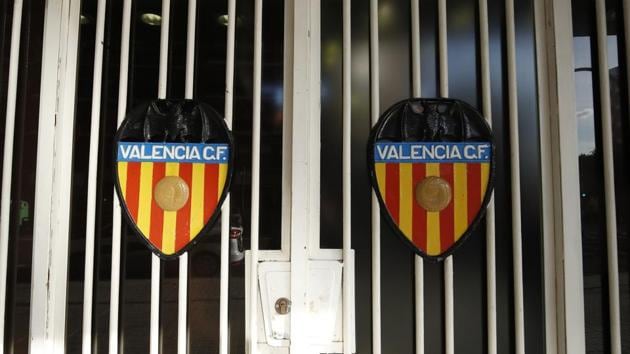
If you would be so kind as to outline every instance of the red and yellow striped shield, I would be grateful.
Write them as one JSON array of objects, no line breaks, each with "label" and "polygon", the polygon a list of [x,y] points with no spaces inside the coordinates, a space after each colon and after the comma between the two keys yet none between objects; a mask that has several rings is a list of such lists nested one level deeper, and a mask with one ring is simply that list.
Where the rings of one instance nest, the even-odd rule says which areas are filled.
[{"label": "red and yellow striped shield", "polygon": [[[128,217],[135,225],[138,232],[160,255],[167,257],[179,254],[198,237],[215,216],[222,200],[229,172],[229,146],[225,144],[186,144],[164,143],[130,143],[120,142],[118,150],[117,171],[119,194],[122,198]],[[155,190],[158,183],[168,176],[179,177],[178,181],[183,181],[188,191],[186,198],[176,210],[164,210],[156,200]]]},{"label": "red and yellow striped shield", "polygon": [[[437,257],[448,252],[454,245],[466,232],[476,219],[483,204],[489,180],[490,170],[490,162],[462,162],[426,163],[376,162],[375,171],[379,193],[390,217],[404,237],[416,247],[429,257]],[[451,186],[451,198],[446,207],[439,211],[430,211],[422,207],[415,197],[417,187],[423,180],[430,176],[440,177]]]},{"label": "red and yellow striped shield", "polygon": [[396,103],[383,113],[372,130],[368,147],[368,161],[372,186],[378,198],[382,214],[403,242],[420,255],[431,260],[441,260],[452,253],[472,232],[482,217],[492,192],[494,157],[494,148],[491,129],[482,115],[467,103],[456,99],[434,98],[411,98]]}]

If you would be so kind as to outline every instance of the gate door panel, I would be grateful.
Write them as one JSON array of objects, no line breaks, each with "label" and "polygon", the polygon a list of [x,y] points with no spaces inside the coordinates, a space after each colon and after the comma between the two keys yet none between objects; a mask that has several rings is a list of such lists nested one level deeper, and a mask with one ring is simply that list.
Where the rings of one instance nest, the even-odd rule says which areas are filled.
[{"label": "gate door panel", "polygon": [[[159,1],[135,0],[0,1],[0,111],[4,119],[0,241],[0,353],[287,353],[582,353],[589,350],[621,353],[627,344],[627,245],[622,206],[627,185],[623,164],[628,136],[624,116],[628,82],[627,74],[627,3],[622,1],[534,0],[289,0]],[[371,142],[370,132],[391,105],[417,101],[466,102],[493,135],[453,140],[439,114],[424,127],[395,123]],[[135,121],[136,134],[116,140],[116,133],[132,109],[156,102],[198,102],[215,110],[217,121],[233,139],[191,139],[202,132],[175,109],[172,127],[163,125],[159,136],[146,121]],[[138,150],[137,160],[115,154],[119,142],[139,147],[173,144],[229,144],[229,164],[202,168],[189,160],[157,162]],[[423,162],[416,180],[412,164],[399,161],[406,144],[493,146],[469,172],[456,162]],[[395,154],[373,161],[374,147],[394,146]],[[471,133],[460,123],[457,137]],[[432,176],[433,187],[421,183]]]}]

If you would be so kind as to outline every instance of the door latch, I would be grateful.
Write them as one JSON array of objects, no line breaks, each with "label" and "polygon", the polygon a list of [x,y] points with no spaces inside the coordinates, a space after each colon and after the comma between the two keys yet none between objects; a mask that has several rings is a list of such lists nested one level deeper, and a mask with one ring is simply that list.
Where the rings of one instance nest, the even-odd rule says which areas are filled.
[{"label": "door latch", "polygon": [[275,309],[278,314],[283,315],[287,314],[290,312],[291,302],[289,299],[283,297],[276,300],[275,305]]}]

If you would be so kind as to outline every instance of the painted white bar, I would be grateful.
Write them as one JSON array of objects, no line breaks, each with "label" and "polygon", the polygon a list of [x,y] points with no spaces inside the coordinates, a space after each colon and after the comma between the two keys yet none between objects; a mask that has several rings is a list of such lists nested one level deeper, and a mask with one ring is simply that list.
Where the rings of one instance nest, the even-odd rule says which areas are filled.
[{"label": "painted white bar", "polygon": [[[414,258],[414,269],[415,323],[415,354],[424,354],[424,276],[423,259],[416,255]],[[420,5],[419,0],[411,0],[411,33],[412,55],[412,88],[414,97],[421,97],[421,68],[420,35]]]},{"label": "painted white bar", "polygon": [[98,157],[100,128],[101,91],[102,85],[102,75],[106,0],[98,0],[97,7],[94,64],[92,93],[90,137],[88,169],[87,210],[86,217],[86,236],[84,276],[83,307],[82,340],[82,354],[88,354],[92,352],[92,332],[94,273],[95,223],[96,218]]},{"label": "painted white bar", "polygon": [[[6,290],[8,263],[8,252],[10,217],[13,152],[15,125],[19,56],[23,1],[21,0],[15,0],[13,6],[10,52],[6,109],[2,180],[0,212],[0,320],[0,343],[4,343],[5,325],[6,295]],[[0,345],[0,354],[4,354],[4,345]]]},{"label": "painted white bar", "polygon": [[[454,354],[454,296],[453,273],[453,257],[449,256],[444,261],[444,301],[445,311],[444,315],[445,337],[445,354]],[[439,79],[439,89],[441,97],[448,97],[449,93],[448,78],[448,59],[447,36],[447,13],[446,0],[438,0],[438,37]]]},{"label": "painted white bar", "polygon": [[192,99],[194,95],[194,84],[195,62],[195,52],[196,48],[195,45],[197,4],[197,0],[188,0],[187,39],[186,51],[185,84],[185,99]]},{"label": "painted white bar", "polygon": [[[150,327],[149,350],[150,354],[159,354],[160,350],[160,287],[161,261],[157,255],[152,254],[151,271],[151,286],[150,309]],[[170,15],[170,0],[162,0],[160,38],[160,42],[158,90],[158,98],[162,99],[166,98],[167,90],[168,52]]]},{"label": "painted white bar", "polygon": [[[188,251],[180,256],[179,261],[178,296],[178,321],[177,350],[178,354],[184,354],[188,352],[188,340],[189,338],[187,314],[188,306],[188,272],[189,258]],[[194,94],[195,48],[196,12],[197,4],[196,0],[189,0],[188,5],[186,57],[185,78],[185,99],[192,99]]]},{"label": "painted white bar", "polygon": [[614,169],[613,146],[612,123],[608,61],[606,6],[605,0],[596,0],[596,19],[598,58],[599,93],[600,99],[604,172],[604,184],[606,205],[605,209],[606,219],[608,278],[609,315],[610,319],[610,342],[612,354],[621,354],[620,306],[619,291],[619,280],[617,250],[617,226]]},{"label": "painted white bar", "polygon": [[558,353],[585,353],[585,336],[581,223],[575,221],[581,219],[580,199],[577,125],[575,103],[575,85],[572,14],[571,0],[557,0],[550,2],[540,0],[540,4],[545,6],[547,17],[544,22],[548,41],[546,51],[548,58],[546,67],[548,84],[550,149],[552,166],[554,209],[555,258],[557,294],[557,313]]},{"label": "painted white bar", "polygon": [[575,221],[581,217],[580,202],[577,124],[575,106],[575,94],[573,34],[571,0],[556,0],[551,2],[539,0],[546,6],[547,17],[545,24],[549,43],[547,45],[548,65],[544,67],[548,69],[549,127],[551,147],[554,207],[554,219],[556,275],[557,293],[558,353],[585,353],[585,338],[582,249],[582,238],[581,223]]},{"label": "painted white bar", "polygon": [[518,111],[516,64],[514,4],[513,0],[505,0],[506,34],[507,58],[508,100],[508,108],[510,139],[511,183],[512,217],[512,238],[514,293],[515,350],[516,354],[525,354],[524,324],[524,303],[522,257],[521,195],[520,186],[520,165],[519,142]]},{"label": "painted white bar", "polygon": [[263,0],[255,0],[254,19],[254,39],[253,78],[254,82],[253,91],[252,145],[251,208],[251,232],[250,255],[251,259],[250,282],[248,298],[250,302],[250,328],[252,328],[250,335],[250,348],[249,353],[254,354],[258,352],[257,344],[258,324],[257,312],[258,296],[258,262],[259,240],[260,184],[260,158],[261,130],[261,75],[262,53],[262,12]]},{"label": "painted white bar", "polygon": [[291,339],[289,348],[291,353],[311,353],[308,342],[308,331],[307,320],[308,308],[306,302],[306,280],[303,275],[308,274],[308,262],[309,250],[312,246],[313,236],[319,222],[314,226],[313,215],[319,212],[312,207],[319,202],[318,185],[319,161],[312,156],[318,156],[320,146],[318,125],[320,121],[316,106],[320,101],[319,80],[319,20],[320,0],[298,0],[294,2],[293,25],[288,29],[293,31],[293,113],[292,117],[293,121],[292,140],[299,143],[292,144],[292,175],[305,177],[292,179],[291,210],[291,243],[290,282],[291,286],[290,297],[292,302],[290,326]]},{"label": "painted white bar", "polygon": [[[377,197],[374,191],[372,191],[371,214],[371,225],[372,247],[371,253],[372,273],[372,346],[373,354],[381,354],[381,274],[381,261],[380,238],[381,234],[380,229],[380,210]],[[378,0],[370,0],[370,112],[372,126],[378,122],[380,111],[379,48],[378,7]]]},{"label": "painted white bar", "polygon": [[[228,194],[225,199],[221,211],[221,240],[220,281],[219,345],[219,354],[228,354],[229,348],[229,327],[228,323],[229,287],[229,248],[230,226],[230,195]],[[228,0],[228,24],[227,33],[226,66],[225,108],[225,121],[228,129],[232,129],[233,103],[234,61],[235,37],[236,11],[236,0]]]},{"label": "painted white bar", "polygon": [[[283,107],[282,158],[282,205],[281,228],[281,248],[280,252],[283,260],[289,261],[290,257],[291,208],[292,168],[292,118],[293,106],[292,102],[293,80],[293,31],[289,30],[285,30],[283,38],[284,42],[283,46],[284,54],[283,77]],[[293,3],[290,1],[284,1],[284,29],[290,29],[293,25]]]},{"label": "painted white bar", "polygon": [[160,40],[159,63],[158,71],[159,75],[158,80],[158,98],[162,99],[166,98],[167,90],[168,57],[169,32],[170,16],[170,0],[162,0],[161,15]]},{"label": "painted white bar", "polygon": [[[116,193],[113,193],[112,247],[110,302],[109,337],[109,354],[117,354],[120,348],[119,339],[120,280],[121,252],[121,211],[120,202]],[[121,36],[121,51],[118,96],[117,126],[120,126],[125,116],[127,107],[129,56],[131,12],[132,0],[124,0],[123,5]]]},{"label": "painted white bar", "polygon": [[343,323],[343,354],[352,354],[352,338],[351,340],[352,324],[351,307],[354,302],[350,296],[352,295],[352,277],[350,264],[352,255],[351,252],[351,181],[351,131],[352,127],[351,112],[351,13],[351,0],[343,0],[343,81],[342,91],[343,99],[343,117],[342,139],[343,149],[342,185],[343,191],[343,262],[344,266],[343,275],[343,313],[342,317]]},{"label": "painted white bar", "polygon": [[[497,334],[496,299],[496,267],[495,226],[495,210],[494,197],[491,198],[486,210],[486,292],[487,302],[486,312],[487,322],[487,354],[497,354]],[[480,48],[481,82],[482,112],[490,127],[492,124],[491,97],[491,84],[489,60],[489,33],[487,0],[479,0],[479,24]]]},{"label": "painted white bar", "polygon": [[[623,10],[624,28],[624,32],[625,48],[630,48],[630,0],[623,0]],[[625,55],[625,60],[626,68],[630,68],[630,55]],[[627,83],[630,84],[630,70],[626,69],[627,77]]]},{"label": "painted white bar", "polygon": [[545,319],[545,354],[558,354],[558,325],[557,321],[558,315],[556,303],[555,235],[554,230],[553,189],[553,168],[552,163],[550,127],[549,96],[547,41],[545,30],[546,15],[543,0],[534,0],[537,79],[538,101],[541,169],[542,227],[543,237],[544,273]]},{"label": "painted white bar", "polygon": [[[321,134],[321,89],[320,85],[321,77],[321,58],[319,54],[321,51],[321,0],[311,0],[309,11],[309,49],[310,54],[308,66],[309,72],[309,82],[308,91],[310,98],[309,114],[311,119],[306,121],[309,125],[309,139],[312,139],[313,146],[309,151],[309,181],[308,188],[310,188],[309,195],[309,202],[308,255],[309,259],[317,259],[323,252],[320,247],[320,224],[321,220],[320,215],[320,170],[321,158],[320,154]],[[292,234],[292,240],[295,239],[295,234]],[[296,17],[295,21],[301,20]]]},{"label": "painted white bar", "polygon": [[178,298],[177,341],[177,354],[184,354],[188,352],[188,323],[187,319],[188,299],[188,253],[184,253],[179,258],[178,283]]},{"label": "painted white bar", "polygon": [[412,57],[412,92],[414,97],[421,97],[421,67],[420,34],[420,0],[411,0],[411,35]]},{"label": "painted white bar", "polygon": [[68,281],[67,277],[71,203],[73,146],[67,142],[72,141],[74,134],[76,87],[79,33],[80,0],[47,2],[44,29],[37,151],[33,243],[29,349],[33,353],[62,354],[65,350],[66,298]]},{"label": "painted white bar", "polygon": [[439,91],[439,95],[442,97],[448,97],[449,93],[448,80],[448,58],[447,35],[447,9],[446,0],[438,0],[438,47]]}]

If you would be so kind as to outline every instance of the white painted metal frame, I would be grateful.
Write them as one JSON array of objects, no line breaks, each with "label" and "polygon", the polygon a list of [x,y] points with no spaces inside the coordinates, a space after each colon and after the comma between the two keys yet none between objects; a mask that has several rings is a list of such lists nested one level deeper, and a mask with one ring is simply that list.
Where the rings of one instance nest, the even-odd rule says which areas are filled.
[{"label": "white painted metal frame", "polygon": [[[161,261],[157,255],[151,254],[151,284],[150,307],[150,327],[149,350],[150,354],[159,354],[160,350],[160,307]],[[160,38],[160,43],[158,77],[158,98],[165,99],[167,94],[168,49],[170,20],[170,0],[162,0]],[[180,258],[180,271],[183,260]]]},{"label": "white painted metal frame", "polygon": [[[630,0],[622,0],[622,17],[624,20],[624,40],[625,48],[630,48]],[[630,55],[625,54],[625,62],[626,68],[630,68]],[[630,70],[626,69],[627,75],[626,79],[628,84],[630,84]]]},{"label": "white painted metal frame", "polygon": [[[117,354],[122,346],[119,342],[120,284],[121,252],[121,222],[122,212],[117,194],[112,189],[113,197],[112,232],[112,249],[111,272],[110,300],[109,339],[109,354]],[[131,8],[132,0],[124,0],[123,4],[121,38],[120,65],[118,95],[117,128],[122,122],[126,114],[127,105],[129,58]]]},{"label": "white painted metal frame", "polygon": [[343,155],[342,178],[343,200],[343,236],[342,255],[344,267],[342,284],[343,308],[342,316],[343,346],[343,354],[352,354],[354,340],[349,338],[353,335],[354,321],[353,313],[354,301],[353,283],[354,279],[353,255],[351,248],[351,145],[352,139],[351,132],[352,128],[351,105],[351,11],[351,0],[343,0],[343,48],[342,71],[343,75],[342,92],[343,98],[342,107],[343,113],[342,117],[343,125],[342,137]]},{"label": "white painted metal frame", "polygon": [[609,76],[607,28],[605,0],[596,0],[596,31],[598,55],[598,68],[600,107],[601,113],[604,176],[606,231],[608,282],[610,338],[611,354],[621,354],[621,336],[620,313],[619,284],[617,241],[617,226],[614,169],[612,122],[610,91],[610,80]]},{"label": "white painted metal frame", "polygon": [[[178,330],[177,341],[177,354],[184,354],[188,352],[188,341],[189,337],[188,324],[188,274],[189,256],[186,251],[179,259],[178,300],[178,318],[177,326]],[[185,99],[192,99],[194,94],[195,50],[196,20],[197,4],[196,0],[188,0],[187,27],[185,81]]]},{"label": "white painted metal frame", "polygon": [[80,1],[76,0],[48,1],[46,8],[43,45],[36,172],[34,224],[33,237],[31,309],[30,320],[30,351],[37,353],[43,352],[59,354],[64,352],[67,277],[71,180],[73,148],[68,142],[73,140],[77,67],[77,52],[79,40],[79,19]]},{"label": "white painted metal frame", "polygon": [[[4,143],[0,211],[0,343],[4,343],[5,325],[6,296],[8,263],[8,254],[10,218],[13,153],[15,127],[19,57],[23,2],[22,0],[15,0],[13,7],[11,34],[11,40],[9,58],[9,68],[7,94]],[[4,345],[0,345],[0,354],[4,354]]]},{"label": "white painted metal frame", "polygon": [[92,330],[93,308],[94,274],[95,228],[97,197],[97,182],[100,121],[104,38],[106,4],[106,0],[99,0],[97,4],[93,81],[91,111],[90,139],[89,146],[88,179],[86,223],[86,235],[84,277],[83,302],[82,345],[82,354],[91,354],[93,345],[92,341],[93,335]]},{"label": "white painted metal frame", "polygon": [[[317,1],[285,1],[284,111],[283,142],[283,201],[282,250],[258,250],[258,213],[256,208],[259,204],[258,186],[259,168],[256,158],[259,154],[259,74],[259,53],[261,36],[263,29],[259,11],[262,7],[262,3],[255,2],[254,98],[252,189],[252,248],[248,253],[247,284],[247,339],[249,352],[268,352],[270,348],[261,344],[254,329],[261,325],[255,312],[259,302],[257,269],[260,262],[279,261],[290,261],[291,285],[291,333],[290,350],[294,352],[315,351],[319,344],[310,343],[308,339],[309,332],[304,325],[306,291],[308,282],[304,276],[308,271],[310,261],[325,260],[343,261],[343,344],[335,342],[346,353],[354,352],[354,284],[354,264],[350,241],[350,136],[351,130],[350,63],[350,1],[343,3],[343,20],[345,48],[343,54],[343,134],[344,138],[343,161],[343,212],[346,216],[343,226],[343,249],[321,249],[319,236],[320,168],[321,121],[320,116],[320,25],[321,2]],[[293,145],[291,141],[301,141],[300,145]],[[294,175],[301,176],[296,180],[292,179]]]},{"label": "white painted metal frame", "polygon": [[[487,290],[488,344],[487,353],[496,353],[496,279],[494,201],[490,201],[486,215],[487,247],[486,267],[487,271]],[[479,0],[479,20],[481,69],[482,105],[483,114],[491,125],[491,104],[488,33],[488,14],[486,0]],[[415,277],[414,285],[415,289],[415,339],[416,353],[424,353],[424,295],[423,272],[423,261],[421,257],[416,256],[414,261]],[[421,97],[421,78],[419,0],[411,0],[411,7],[412,83],[413,97]],[[439,39],[446,41],[446,25],[445,2],[441,2],[440,7],[440,15],[439,20],[440,24]],[[445,78],[440,83],[442,94],[447,95],[447,65],[441,65],[441,78]],[[446,284],[452,284],[452,262],[448,260],[445,276]],[[439,46],[445,50],[441,52],[440,63],[446,63],[446,43],[441,41]],[[451,329],[452,325],[447,323],[447,329]],[[452,342],[453,335],[446,339]],[[446,303],[450,305],[452,310],[452,301]],[[448,286],[445,290],[449,293]]]},{"label": "white painted metal frame", "polygon": [[[292,152],[290,148],[292,145],[292,134],[293,124],[291,119],[283,119],[282,146],[283,146],[282,163],[282,211],[281,216],[281,249],[279,252],[275,251],[266,251],[267,257],[271,257],[272,254],[277,254],[278,260],[288,261],[290,258],[289,252],[290,248],[291,206],[292,166]],[[283,48],[284,54],[283,77],[283,117],[291,117],[293,110],[293,103],[291,99],[293,90],[293,31],[287,30],[293,26],[293,13],[294,9],[292,1],[284,1],[284,41]]]},{"label": "white painted metal frame", "polygon": [[[381,262],[380,238],[381,236],[380,227],[380,208],[376,194],[373,190],[372,192],[371,205],[371,234],[372,246],[371,253],[372,275],[371,279],[372,283],[372,347],[373,354],[381,354],[382,349],[381,330]],[[379,39],[378,10],[378,0],[370,0],[370,114],[372,127],[377,123],[381,112],[380,103],[380,80]]]},{"label": "white painted metal frame", "polygon": [[516,62],[516,44],[514,10],[514,0],[505,0],[506,34],[507,60],[508,107],[510,146],[511,178],[511,190],[512,244],[514,307],[515,343],[515,353],[520,354],[525,354],[524,312],[523,268],[522,255],[521,189],[520,172],[519,131]]},{"label": "white painted metal frame", "polygon": [[[415,354],[424,354],[424,264],[423,259],[417,255],[414,258],[414,286],[415,322]],[[420,40],[420,0],[411,0],[411,28],[412,60],[412,91],[413,97],[421,97],[421,63]]]},{"label": "white painted metal frame", "polygon": [[[524,353],[524,306],[521,221],[519,147],[515,37],[514,6],[513,0],[506,0],[506,27],[508,66],[508,92],[511,158],[514,163],[511,170],[512,190],[514,302],[516,353]],[[487,351],[492,354],[497,352],[496,295],[496,266],[494,201],[492,199],[488,207],[486,221],[487,225],[486,250],[487,288],[488,346]],[[482,103],[483,114],[491,125],[491,101],[489,59],[488,16],[487,1],[479,0],[479,19],[480,42]],[[378,214],[373,216],[373,303],[373,350],[380,353],[380,259]],[[439,86],[440,96],[448,97],[448,68],[446,0],[438,0],[438,36]],[[378,93],[378,2],[373,0],[370,7],[371,21],[370,25],[371,83],[372,119],[378,119]],[[444,261],[445,299],[445,353],[454,353],[454,308],[453,269],[452,256]],[[414,96],[420,96],[419,5],[417,0],[411,0],[412,76],[413,92]],[[421,354],[424,350],[422,259],[415,259],[416,352]],[[555,324],[547,327],[550,344],[556,342]],[[547,215],[545,224],[548,235],[550,221]],[[538,32],[545,30],[539,21]],[[553,310],[556,306],[549,305],[546,310]],[[546,180],[543,185],[549,190],[549,184]],[[547,199],[546,211],[551,213]],[[543,154],[548,150],[546,146],[542,146]],[[379,206],[373,202],[373,212]],[[551,291],[555,292],[555,287],[550,287]],[[543,145],[549,142],[543,139]]]},{"label": "white painted metal frame", "polygon": [[[316,223],[319,223],[319,212],[316,219],[310,212],[312,207],[319,207],[319,188],[311,178],[319,172],[319,120],[315,114],[319,110],[313,106],[314,102],[319,102],[319,81],[314,79],[319,77],[319,15],[320,1],[295,0],[294,4],[293,21],[293,87],[292,96],[293,108],[292,117],[299,118],[293,120],[292,141],[301,143],[292,145],[292,176],[306,176],[306,181],[296,178],[292,179],[291,198],[291,260],[290,271],[291,289],[290,293],[292,303],[290,328],[291,334],[290,353],[308,353],[307,337],[305,297],[306,287],[304,276],[308,271],[309,244],[314,238]],[[313,100],[316,94],[317,101]]]},{"label": "white painted metal frame", "polygon": [[[449,256],[444,261],[444,304],[445,310],[444,314],[445,346],[445,354],[454,354],[455,350],[454,343],[454,311],[453,256]],[[439,95],[442,97],[449,97],[448,64],[447,27],[447,13],[446,0],[438,0],[438,57],[439,63],[438,67],[439,71]]]},{"label": "white painted metal frame", "polygon": [[[225,199],[221,211],[221,252],[220,275],[220,294],[219,335],[219,354],[227,354],[229,351],[229,331],[228,316],[229,294],[229,256],[230,210],[230,195],[228,194]],[[226,51],[226,73],[224,117],[228,129],[232,129],[233,107],[234,67],[235,34],[236,20],[236,0],[228,0],[228,21]]]},{"label": "white painted metal frame", "polygon": [[553,196],[552,183],[553,179],[552,170],[550,124],[548,75],[547,65],[548,59],[546,48],[547,44],[547,29],[545,23],[545,6],[542,0],[534,0],[536,56],[539,128],[540,142],[542,219],[544,272],[545,322],[546,354],[554,354],[558,352],[558,336],[556,316],[556,299],[555,254]]},{"label": "white painted metal frame", "polygon": [[[486,307],[487,325],[487,354],[497,354],[497,330],[496,297],[496,253],[495,240],[496,236],[495,221],[495,209],[494,196],[492,196],[486,210],[486,293],[487,303]],[[479,27],[481,83],[482,113],[491,127],[492,124],[491,93],[490,63],[489,65],[489,25],[487,0],[479,0],[478,4],[479,14]]]},{"label": "white painted metal frame", "polygon": [[[553,279],[545,279],[545,302],[547,330],[547,353],[560,353],[564,354],[585,353],[585,337],[581,231],[580,214],[577,124],[575,117],[575,90],[573,52],[573,37],[571,0],[535,0],[539,102],[541,133],[541,167],[543,179],[543,228],[545,235],[544,265],[546,276],[556,275]],[[549,327],[550,322],[557,325]]]},{"label": "white painted metal frame", "polygon": [[259,220],[260,198],[260,171],[261,117],[261,74],[262,52],[262,12],[263,0],[255,0],[254,13],[254,41],[253,76],[254,80],[253,95],[252,143],[251,215],[250,271],[250,281],[248,297],[250,311],[249,326],[253,329],[250,333],[250,340],[249,353],[254,354],[258,352],[258,340],[257,335],[258,321],[257,317],[258,313],[258,282]]},{"label": "white painted metal frame", "polygon": [[[545,242],[545,289],[547,353],[584,353],[584,331],[581,236],[579,220],[579,186],[574,96],[572,36],[570,0],[535,0],[536,34],[543,190],[543,226]],[[67,257],[72,147],[62,143],[71,140],[73,128],[80,1],[74,0],[47,3],[44,43],[37,170],[30,350],[60,353],[64,350]],[[304,352],[305,329],[300,322],[305,290],[298,278],[306,273],[308,259],[336,255],[319,249],[318,215],[319,199],[318,177],[310,178],[306,189],[302,181],[293,181],[290,175],[319,176],[319,119],[295,126],[286,118],[284,125],[283,192],[283,219],[282,251],[271,253],[284,260],[290,247],[292,262],[293,299],[292,352]],[[319,56],[311,53],[319,53],[319,1],[298,0],[287,5],[286,21],[294,31],[285,31],[285,48],[292,48],[285,56],[285,91],[293,94],[285,103],[285,116],[315,117],[319,113]],[[523,302],[518,167],[518,136],[516,96],[516,63],[513,0],[506,0],[510,140],[516,169],[512,171],[514,267],[516,351],[524,354]],[[608,75],[605,45],[599,49],[605,163],[609,264],[611,283],[611,341],[614,352],[619,352],[617,261],[616,256],[613,177]],[[344,0],[343,156],[344,247],[341,253],[348,270],[353,271],[350,246],[350,1]],[[86,263],[83,353],[91,350],[92,295],[93,277],[95,186],[91,182],[88,192]],[[381,353],[380,290],[380,219],[378,207],[373,195],[372,221],[373,353]],[[120,209],[115,199],[110,314],[110,353],[118,353],[118,324],[120,281]],[[228,349],[228,302],[229,200],[225,201],[222,217],[220,332],[220,354],[226,354]],[[488,213],[487,263],[488,281],[488,353],[496,353],[496,298],[493,207],[491,203]],[[91,156],[98,151],[98,136],[105,0],[100,0],[98,6],[92,114]],[[378,0],[370,0],[371,119],[374,124],[380,113],[379,91]],[[262,0],[256,0],[254,87],[254,130],[253,157],[260,154],[260,85],[262,33]],[[479,0],[483,115],[491,119],[487,7],[485,0]],[[124,0],[123,11],[118,119],[119,124],[126,113],[131,0]],[[12,139],[19,43],[20,16],[13,15],[13,24],[5,143]],[[226,120],[231,127],[234,68],[235,0],[229,0],[226,81]],[[440,68],[440,95],[448,96],[448,77],[446,43],[446,0],[438,0],[438,32]],[[454,354],[452,261],[451,257],[445,262],[446,352]],[[186,294],[187,286],[187,262],[182,258],[180,266],[178,353],[187,352]],[[152,265],[151,353],[159,351],[159,260],[154,257]],[[419,1],[411,0],[413,75],[414,95],[420,96]],[[163,0],[158,97],[165,97],[169,12],[169,0]],[[416,258],[416,353],[424,351],[422,262]],[[186,97],[193,97],[195,1],[189,3]],[[0,243],[8,242],[8,213],[11,151],[5,148]],[[597,0],[598,42],[606,43],[604,1]],[[252,208],[259,204],[259,160],[254,158]],[[0,255],[0,281],[6,282],[6,246]],[[351,331],[347,306],[344,306],[344,341]],[[344,282],[344,305],[352,298],[347,278]],[[258,218],[252,210],[252,233],[257,232]],[[13,11],[21,13],[21,1],[17,0]],[[94,176],[97,168],[90,162],[89,174]],[[293,38],[309,38],[308,32],[317,34],[305,42]],[[252,238],[252,249],[257,250],[258,237]],[[624,1],[624,13],[630,12],[628,1]],[[344,342],[344,352],[349,354],[351,346]],[[305,141],[298,146],[292,146],[291,141]],[[300,235],[289,242],[289,234]]]}]

